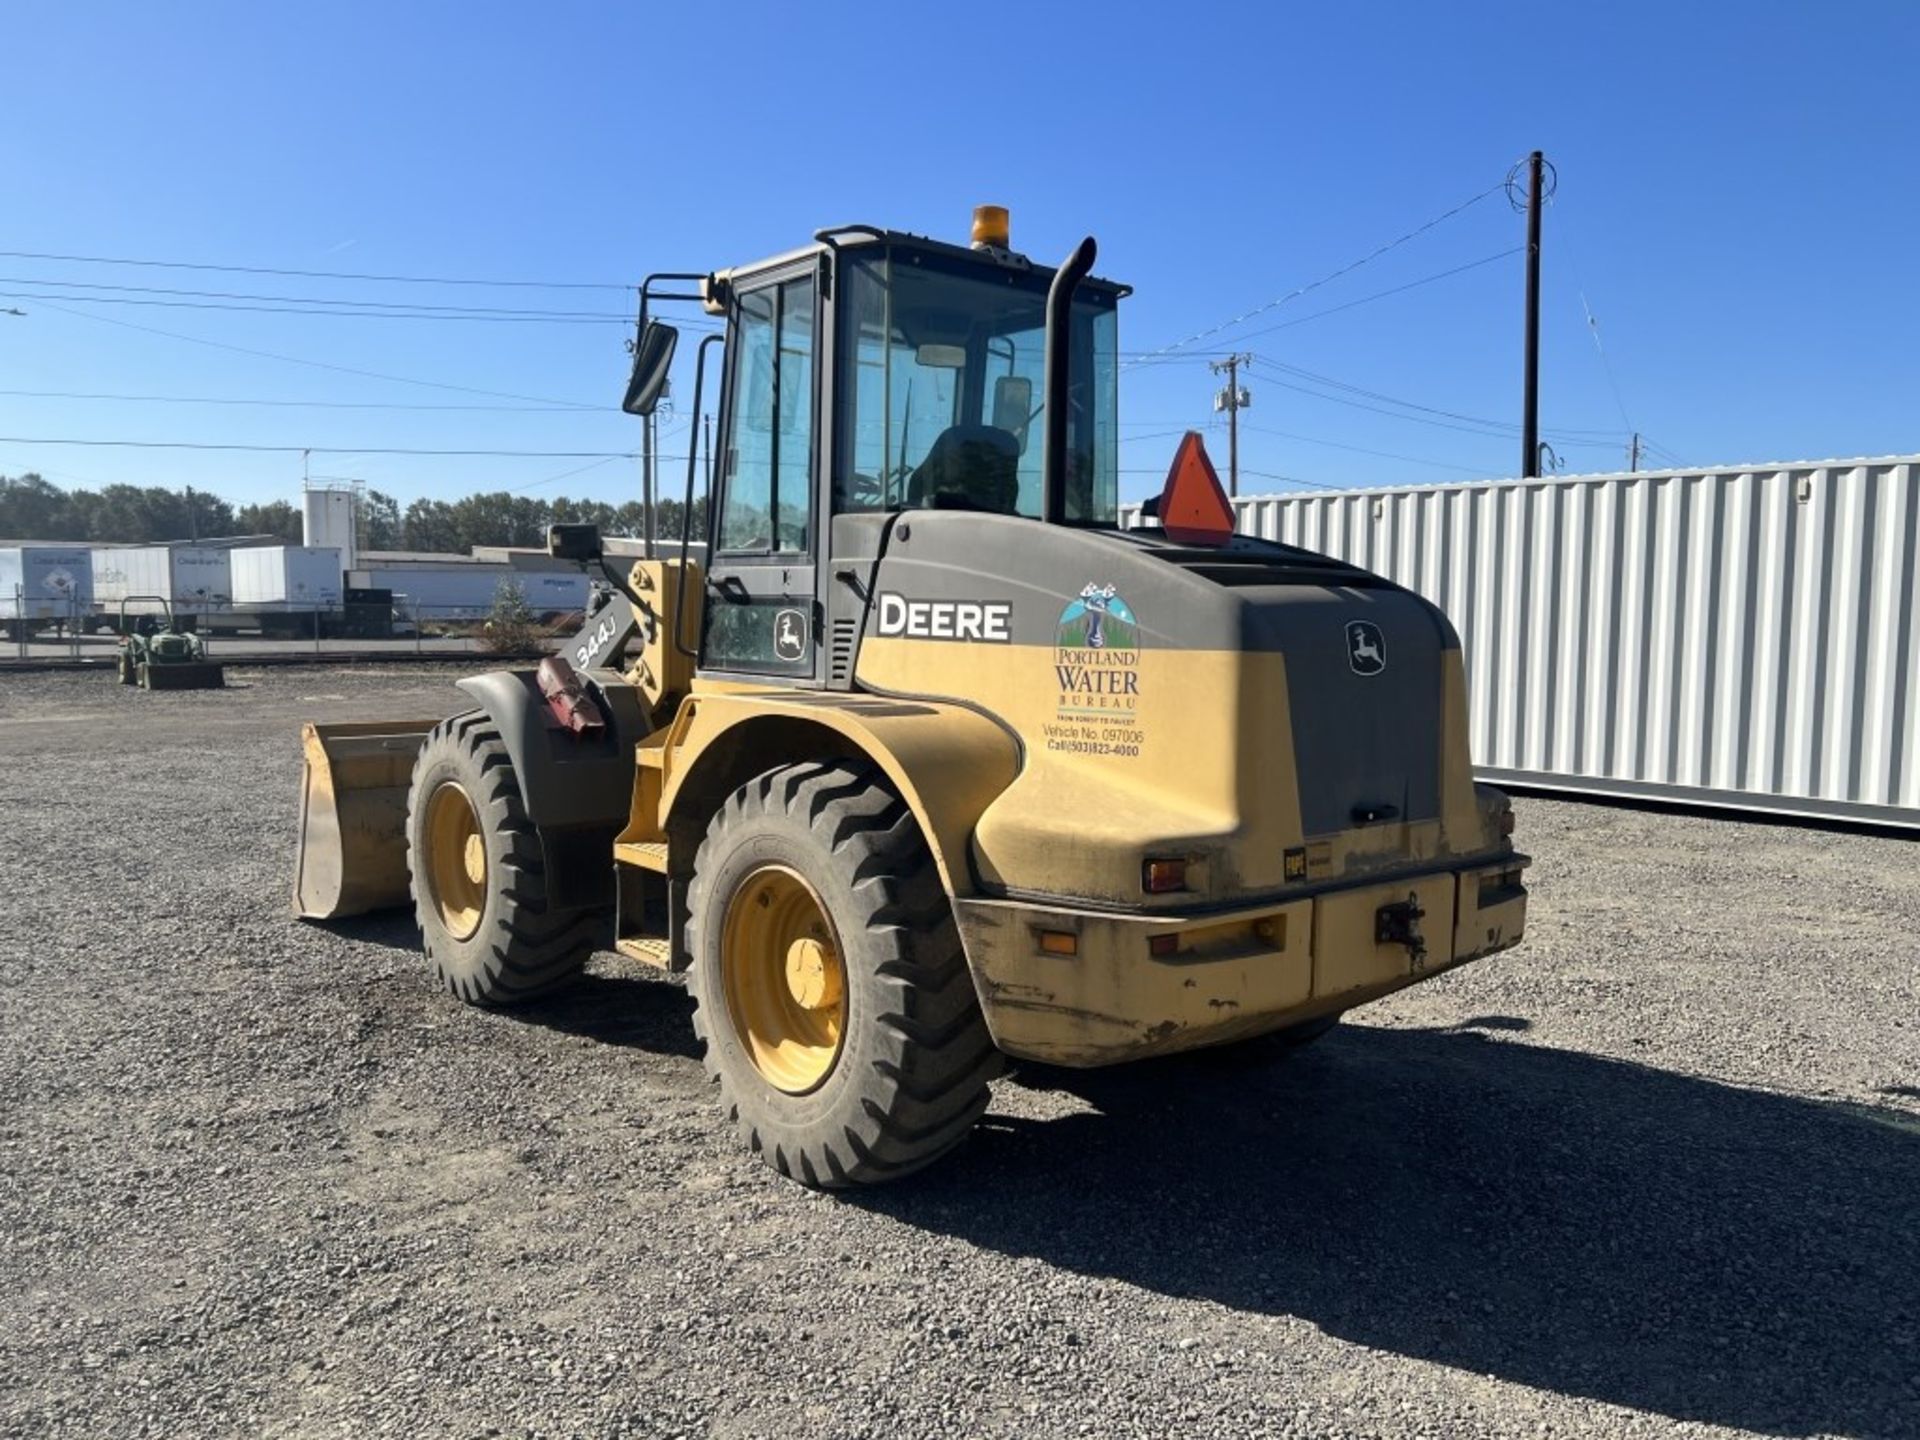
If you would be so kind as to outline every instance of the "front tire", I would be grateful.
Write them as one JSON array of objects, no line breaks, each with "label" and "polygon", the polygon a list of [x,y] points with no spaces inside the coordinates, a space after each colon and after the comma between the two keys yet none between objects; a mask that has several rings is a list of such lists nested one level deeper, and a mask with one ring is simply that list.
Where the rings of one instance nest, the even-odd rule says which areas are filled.
[{"label": "front tire", "polygon": [[734,792],[717,813],[697,854],[689,896],[690,987],[706,1070],[749,1148],[782,1174],[817,1188],[841,1188],[895,1179],[931,1163],[961,1143],[989,1101],[989,1083],[1003,1068],[983,1019],[945,891],[914,816],[872,766],[841,761],[798,764],[769,771]]},{"label": "front tire", "polygon": [[410,885],[429,963],[445,988],[470,1003],[493,1006],[523,1003],[550,992],[579,972],[594,950],[601,920],[596,911],[550,911],[540,836],[526,816],[512,760],[496,726],[483,711],[444,720],[430,732],[417,757],[408,796],[407,832]]}]

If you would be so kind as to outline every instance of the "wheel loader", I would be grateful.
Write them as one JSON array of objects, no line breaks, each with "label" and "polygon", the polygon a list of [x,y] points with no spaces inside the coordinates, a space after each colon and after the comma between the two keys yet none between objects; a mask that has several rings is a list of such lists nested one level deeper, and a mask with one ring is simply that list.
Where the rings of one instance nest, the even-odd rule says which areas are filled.
[{"label": "wheel loader", "polygon": [[[554,526],[548,548],[606,573],[608,597],[559,656],[458,681],[471,706],[451,719],[308,726],[296,911],[320,920],[411,902],[439,983],[477,1006],[517,1005],[560,987],[601,947],[685,976],[708,1072],[747,1146],[786,1176],[825,1189],[887,1181],[927,1165],[963,1140],[1010,1059],[1085,1068],[1271,1036],[1303,1042],[1354,1007],[1519,942],[1528,899],[1507,797],[1471,778],[1461,645],[1439,609],[1380,577],[1315,553],[1233,533],[1231,509],[1197,434],[1188,434],[1142,525],[1118,524],[1117,307],[1128,288],[1092,276],[1093,239],[1052,270],[1011,249],[1003,210],[982,208],[969,246],[859,224],[819,231],[811,245],[750,266],[652,276],[642,285],[627,412],[653,412],[678,341],[654,308],[687,304],[722,323],[696,350],[692,414],[712,373],[720,397],[704,556],[692,561],[688,535],[628,567],[611,564],[591,526]],[[689,446],[684,516],[691,515],[698,448]]]}]

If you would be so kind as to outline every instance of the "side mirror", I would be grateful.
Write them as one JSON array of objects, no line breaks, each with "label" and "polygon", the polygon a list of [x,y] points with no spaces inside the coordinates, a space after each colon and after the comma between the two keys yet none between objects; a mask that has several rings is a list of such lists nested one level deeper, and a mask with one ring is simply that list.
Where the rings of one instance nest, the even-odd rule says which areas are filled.
[{"label": "side mirror", "polygon": [[633,343],[633,366],[622,408],[629,415],[644,416],[652,414],[665,388],[677,341],[677,330],[650,318]]},{"label": "side mirror", "polygon": [[588,563],[602,559],[603,547],[597,525],[589,523],[562,523],[550,525],[547,535],[547,549],[550,556],[558,559]]},{"label": "side mirror", "polygon": [[1010,375],[999,377],[994,383],[991,426],[1013,435],[1018,442],[1020,453],[1024,454],[1028,445],[1029,427],[1033,412],[1033,384],[1030,378]]}]

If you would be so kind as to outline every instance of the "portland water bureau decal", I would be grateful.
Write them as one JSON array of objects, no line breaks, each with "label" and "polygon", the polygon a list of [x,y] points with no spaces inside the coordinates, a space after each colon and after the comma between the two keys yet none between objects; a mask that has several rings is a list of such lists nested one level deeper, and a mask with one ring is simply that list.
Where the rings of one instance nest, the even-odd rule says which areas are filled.
[{"label": "portland water bureau decal", "polygon": [[1056,719],[1044,727],[1049,752],[1136,758],[1144,737],[1140,724],[1139,624],[1133,611],[1112,584],[1087,583],[1063,609],[1056,628],[1053,668],[1056,697]]}]

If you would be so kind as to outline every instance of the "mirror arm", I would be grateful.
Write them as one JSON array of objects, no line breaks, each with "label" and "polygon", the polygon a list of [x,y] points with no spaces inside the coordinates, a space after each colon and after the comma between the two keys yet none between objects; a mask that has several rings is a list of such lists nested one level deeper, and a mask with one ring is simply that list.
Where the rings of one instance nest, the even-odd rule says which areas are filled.
[{"label": "mirror arm", "polygon": [[[674,645],[680,653],[697,662],[697,646],[691,648],[684,639],[686,582],[691,526],[691,509],[699,448],[696,431],[690,431],[682,522],[681,550],[675,610]],[[707,352],[710,345],[725,340],[723,333],[705,335],[696,350],[696,369],[692,414],[694,427],[699,425]],[[714,497],[710,486],[708,495],[709,567],[712,559],[712,525]]]},{"label": "mirror arm", "polygon": [[637,606],[648,608],[645,601],[631,588],[626,579],[610,565],[606,556],[603,554],[596,559],[599,567],[611,585]]}]

